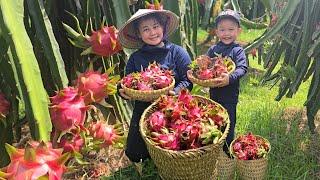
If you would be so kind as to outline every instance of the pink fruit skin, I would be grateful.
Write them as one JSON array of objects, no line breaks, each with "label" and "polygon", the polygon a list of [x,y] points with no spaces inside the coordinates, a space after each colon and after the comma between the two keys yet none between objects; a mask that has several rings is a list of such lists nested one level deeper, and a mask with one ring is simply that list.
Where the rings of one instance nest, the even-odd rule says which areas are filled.
[{"label": "pink fruit skin", "polygon": [[104,99],[107,95],[107,92],[108,78],[107,74],[102,74],[98,72],[90,71],[88,71],[78,76],[77,85],[79,93],[84,96],[86,104],[90,104],[92,102],[99,102]]},{"label": "pink fruit skin", "polygon": [[167,123],[167,119],[166,119],[164,114],[162,112],[158,111],[156,112],[154,112],[149,118],[149,124],[152,130],[155,131],[159,131],[164,127],[165,127]]},{"label": "pink fruit skin", "polygon": [[50,108],[50,113],[52,122],[55,128],[60,131],[64,131],[68,130],[72,128],[76,125],[81,127],[84,123],[86,111],[88,109],[86,105],[85,104],[84,99],[82,96],[78,95],[78,91],[72,87],[68,87],[58,92],[56,96],[52,97],[52,104]]},{"label": "pink fruit skin", "polygon": [[102,147],[106,147],[111,145],[115,143],[119,138],[120,137],[117,133],[113,126],[101,121],[100,121],[90,124],[89,129],[88,127],[91,136],[96,139],[101,140],[104,142]]},{"label": "pink fruit skin", "polygon": [[118,38],[118,31],[114,26],[106,27],[106,26],[101,29],[97,31],[94,31],[88,40],[90,45],[91,45],[93,53],[94,53],[101,56],[110,56],[122,50],[120,43],[117,38]]},{"label": "pink fruit skin", "polygon": [[32,161],[25,158],[26,149],[18,149],[10,155],[11,162],[5,169],[9,175],[8,180],[35,180],[43,176],[47,176],[49,180],[58,180],[62,179],[62,174],[66,171],[66,167],[57,160],[62,156],[62,149],[52,149],[51,143],[47,143],[46,146],[42,146],[37,142],[32,142],[31,147],[35,152],[35,154],[29,156],[34,156]]}]

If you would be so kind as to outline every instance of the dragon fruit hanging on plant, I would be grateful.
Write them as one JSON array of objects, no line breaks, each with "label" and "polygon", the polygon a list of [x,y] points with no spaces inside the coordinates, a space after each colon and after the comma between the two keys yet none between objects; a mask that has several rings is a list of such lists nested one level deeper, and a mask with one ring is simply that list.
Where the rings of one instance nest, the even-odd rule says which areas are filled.
[{"label": "dragon fruit hanging on plant", "polygon": [[85,55],[90,53],[95,54],[101,56],[110,56],[117,53],[122,50],[121,44],[118,40],[118,30],[113,26],[105,26],[100,29],[96,31],[93,31],[91,36],[86,38],[87,42],[90,46],[90,47],[83,52],[82,51],[81,55]]},{"label": "dragon fruit hanging on plant", "polygon": [[228,116],[226,110],[217,104],[204,103],[199,100],[198,97],[193,97],[186,89],[182,90],[178,96],[162,96],[157,102],[156,109],[146,119],[147,137],[151,139],[155,145],[157,145],[165,149],[176,150],[182,150],[193,149],[215,143],[220,139],[227,124],[227,118]]},{"label": "dragon fruit hanging on plant", "polygon": [[109,95],[113,95],[116,91],[116,84],[119,79],[119,76],[110,76],[108,72],[103,74],[97,71],[96,71],[89,70],[79,75],[76,82],[76,87],[78,88],[79,94],[80,94],[85,97],[84,98],[85,104],[89,104],[93,102],[99,102],[106,98]]},{"label": "dragon fruit hanging on plant", "polygon": [[80,95],[79,96],[78,89],[72,87],[68,87],[58,92],[57,92],[55,96],[51,97],[51,103],[50,110],[51,120],[56,130],[61,131],[65,131],[75,127],[76,126],[83,126],[85,119],[86,112],[88,108],[89,107],[85,105],[84,97]]},{"label": "dragon fruit hanging on plant", "polygon": [[[83,33],[79,24],[77,24],[77,31],[72,28],[68,25],[63,23],[64,28],[69,36],[68,40],[75,46],[80,48],[85,49],[80,55],[95,54],[99,56],[106,56],[108,57],[113,55],[121,51],[122,47],[118,39],[118,30],[113,26],[106,26],[102,22],[101,28],[95,31],[94,32],[93,30],[91,35],[85,34]],[[79,21],[76,16],[72,15],[74,14],[69,13],[76,22],[78,22]]]},{"label": "dragon fruit hanging on plant", "polygon": [[58,180],[62,179],[62,175],[67,170],[64,164],[69,158],[71,153],[66,153],[62,154],[62,149],[53,149],[51,143],[46,143],[42,142],[40,143],[36,142],[32,142],[27,145],[25,149],[18,149],[8,144],[5,145],[7,151],[9,155],[11,160],[10,164],[3,169],[4,171],[0,171],[0,179],[17,180],[34,180],[39,179]]},{"label": "dragon fruit hanging on plant", "polygon": [[6,116],[7,115],[8,115],[10,107],[10,104],[8,100],[6,99],[4,94],[0,92],[0,120],[5,118]]},{"label": "dragon fruit hanging on plant", "polygon": [[96,122],[91,122],[88,127],[89,132],[90,136],[92,136],[94,141],[99,141],[99,143],[94,143],[97,144],[102,148],[112,146],[119,148],[122,148],[124,144],[126,137],[124,132],[122,128],[122,124],[108,125],[107,122],[102,121],[98,121]]},{"label": "dragon fruit hanging on plant", "polygon": [[163,10],[163,6],[162,3],[157,0],[152,1],[155,3],[151,3],[147,1],[145,1],[145,8],[148,9],[159,10]]}]

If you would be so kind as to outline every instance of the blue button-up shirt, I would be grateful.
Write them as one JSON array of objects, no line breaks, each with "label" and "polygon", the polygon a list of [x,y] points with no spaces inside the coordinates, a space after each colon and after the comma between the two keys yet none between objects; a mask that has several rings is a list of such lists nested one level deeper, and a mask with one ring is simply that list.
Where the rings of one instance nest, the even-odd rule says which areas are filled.
[{"label": "blue button-up shirt", "polygon": [[234,72],[230,74],[229,79],[229,85],[219,88],[210,88],[210,95],[211,99],[215,100],[215,101],[223,103],[236,103],[238,102],[239,90],[240,82],[239,84],[239,79],[246,74],[248,66],[244,50],[240,45],[236,43],[232,43],[228,45],[223,44],[225,43],[220,42],[219,43],[210,47],[207,53],[208,57],[216,57],[215,53],[220,54],[224,57],[229,57],[235,62],[236,68]]}]

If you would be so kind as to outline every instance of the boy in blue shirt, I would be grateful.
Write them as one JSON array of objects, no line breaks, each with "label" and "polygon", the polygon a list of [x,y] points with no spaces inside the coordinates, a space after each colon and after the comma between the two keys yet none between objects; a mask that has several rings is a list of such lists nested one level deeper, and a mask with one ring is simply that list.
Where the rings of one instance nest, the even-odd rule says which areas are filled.
[{"label": "boy in blue shirt", "polygon": [[[140,9],[129,19],[119,31],[119,40],[123,47],[134,49],[139,49],[131,55],[127,63],[125,71],[126,75],[135,72],[141,72],[141,66],[144,70],[151,63],[155,61],[163,68],[172,70],[176,82],[174,90],[171,94],[176,94],[183,88],[192,89],[192,83],[188,80],[187,75],[188,67],[191,62],[190,56],[188,54],[185,49],[168,41],[167,38],[170,34],[176,30],[179,25],[178,17],[170,11],[166,10],[160,10]],[[127,144],[125,152],[129,159],[134,162],[139,162],[149,158],[150,157],[145,144],[139,131],[139,122],[143,112],[151,103],[149,102],[135,101],[135,103],[127,140]],[[130,99],[131,98],[124,93],[123,89],[119,89],[119,95],[126,99]]]},{"label": "boy in blue shirt", "polygon": [[240,14],[232,10],[227,10],[220,12],[215,21],[216,29],[216,34],[220,41],[215,45],[211,46],[207,52],[207,55],[212,58],[218,56],[215,54],[219,54],[223,57],[229,57],[235,62],[236,68],[234,72],[229,75],[223,73],[221,77],[215,79],[216,87],[210,89],[210,98],[215,101],[219,103],[227,109],[229,115],[230,121],[230,129],[226,139],[226,145],[224,146],[224,150],[228,155],[228,148],[230,144],[234,138],[234,134],[236,121],[236,109],[238,101],[239,91],[239,82],[240,78],[246,74],[248,66],[244,50],[240,45],[235,42],[236,39],[241,31],[240,24]]}]

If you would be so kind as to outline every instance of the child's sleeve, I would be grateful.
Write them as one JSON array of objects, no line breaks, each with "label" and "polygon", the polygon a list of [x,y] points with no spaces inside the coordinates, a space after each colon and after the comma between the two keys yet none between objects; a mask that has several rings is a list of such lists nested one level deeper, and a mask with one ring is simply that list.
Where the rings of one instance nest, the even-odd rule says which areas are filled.
[{"label": "child's sleeve", "polygon": [[125,75],[127,75],[136,71],[135,68],[134,61],[134,57],[135,56],[131,55],[126,65],[125,70]]},{"label": "child's sleeve", "polygon": [[189,79],[187,77],[187,72],[189,69],[189,64],[191,64],[191,59],[189,55],[184,49],[180,48],[179,49],[179,50],[175,58],[176,58],[177,64],[176,63],[178,75],[180,81],[179,82],[174,89],[175,93],[178,93],[182,88],[186,88],[190,90],[188,91],[191,91],[193,87],[193,85]]},{"label": "child's sleeve", "polygon": [[234,59],[236,66],[236,68],[234,72],[230,74],[229,79],[229,84],[233,84],[235,82],[247,73],[247,69],[248,67],[246,58],[245,53],[243,48],[235,49]]}]

